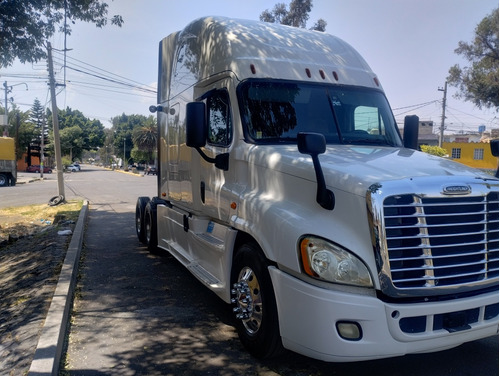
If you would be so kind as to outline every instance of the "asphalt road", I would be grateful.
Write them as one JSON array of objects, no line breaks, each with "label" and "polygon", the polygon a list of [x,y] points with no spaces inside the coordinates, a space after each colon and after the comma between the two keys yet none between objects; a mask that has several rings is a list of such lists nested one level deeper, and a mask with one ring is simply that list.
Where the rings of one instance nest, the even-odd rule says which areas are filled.
[{"label": "asphalt road", "polygon": [[[299,376],[312,375],[356,375],[413,376],[474,375],[493,376],[499,373],[499,357],[498,336],[469,343],[447,351],[366,362],[335,364],[313,360],[289,352],[279,358],[268,361],[258,361],[247,354],[241,346],[233,327],[230,308],[204,287],[170,256],[152,256],[136,239],[134,225],[135,202],[138,196],[154,196],[156,187],[155,176],[140,177],[83,165],[82,172],[64,174],[67,199],[84,198],[90,201],[90,210],[80,269],[80,279],[77,290],[64,370],[70,375],[281,375]],[[56,174],[46,175],[47,180],[0,189],[0,207],[46,202],[57,193]]]}]

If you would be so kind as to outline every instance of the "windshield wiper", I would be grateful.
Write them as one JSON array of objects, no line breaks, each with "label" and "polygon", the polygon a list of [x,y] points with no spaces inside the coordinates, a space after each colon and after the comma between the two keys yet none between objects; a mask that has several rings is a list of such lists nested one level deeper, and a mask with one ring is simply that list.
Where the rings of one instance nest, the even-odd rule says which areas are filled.
[{"label": "windshield wiper", "polygon": [[386,140],[387,139],[373,138],[352,138],[350,139],[344,138],[342,143],[351,144],[374,145],[386,145],[391,146],[393,145]]}]

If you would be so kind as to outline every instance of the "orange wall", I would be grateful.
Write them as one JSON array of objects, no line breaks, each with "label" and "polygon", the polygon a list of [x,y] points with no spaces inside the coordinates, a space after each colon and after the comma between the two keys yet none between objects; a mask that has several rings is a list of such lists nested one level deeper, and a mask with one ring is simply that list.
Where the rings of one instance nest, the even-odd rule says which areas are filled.
[{"label": "orange wall", "polygon": [[[27,169],[28,165],[26,161],[27,157],[27,153],[24,153],[22,158],[17,161],[17,171],[24,171]],[[31,162],[32,160],[32,165],[39,165],[40,163],[39,158],[37,157],[33,157],[32,155]]]}]

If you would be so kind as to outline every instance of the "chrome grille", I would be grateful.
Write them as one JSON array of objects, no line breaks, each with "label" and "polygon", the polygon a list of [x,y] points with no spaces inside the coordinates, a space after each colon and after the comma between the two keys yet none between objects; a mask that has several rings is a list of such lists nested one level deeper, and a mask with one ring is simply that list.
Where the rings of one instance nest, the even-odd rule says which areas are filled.
[{"label": "chrome grille", "polygon": [[453,286],[475,283],[498,278],[499,272],[499,192],[491,192],[484,196],[443,196],[436,198],[421,197],[416,195],[396,195],[385,198],[383,205],[385,231],[392,284],[398,289],[411,289]]}]

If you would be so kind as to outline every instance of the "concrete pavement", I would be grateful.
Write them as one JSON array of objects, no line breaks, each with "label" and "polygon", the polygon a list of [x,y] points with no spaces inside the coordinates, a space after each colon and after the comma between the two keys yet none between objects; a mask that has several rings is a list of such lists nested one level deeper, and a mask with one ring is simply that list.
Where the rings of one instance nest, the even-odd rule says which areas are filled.
[{"label": "concrete pavement", "polygon": [[[73,375],[134,375],[138,374],[189,375],[277,375],[336,374],[340,375],[363,374],[370,368],[372,375],[400,375],[401,369],[406,369],[412,375],[441,375],[445,374],[464,375],[471,374],[472,370],[484,375],[498,375],[498,337],[467,344],[461,348],[439,353],[352,364],[324,364],[294,354],[273,363],[256,361],[243,350],[226,315],[227,307],[198,284],[196,280],[170,258],[163,260],[156,257],[149,257],[146,250],[138,247],[133,228],[134,222],[130,200],[110,203],[103,201],[93,203],[85,236],[85,289],[77,310],[77,324],[72,326],[71,335],[77,338],[73,343],[66,372]],[[59,375],[58,347],[62,342],[65,325],[60,325],[57,334],[54,329],[59,325],[57,321],[43,332],[48,332],[50,343],[39,342],[39,354],[33,363],[29,375]],[[486,355],[489,361],[477,360]]]},{"label": "concrete pavement", "polygon": [[42,332],[38,342],[36,351],[28,374],[32,376],[39,376],[58,375],[60,362],[63,351],[63,346],[67,328],[73,294],[76,282],[76,278],[84,234],[85,224],[88,212],[88,201],[85,201],[83,205],[69,245],[47,316],[45,320]]}]

